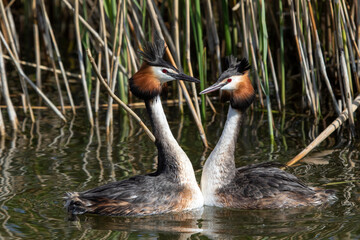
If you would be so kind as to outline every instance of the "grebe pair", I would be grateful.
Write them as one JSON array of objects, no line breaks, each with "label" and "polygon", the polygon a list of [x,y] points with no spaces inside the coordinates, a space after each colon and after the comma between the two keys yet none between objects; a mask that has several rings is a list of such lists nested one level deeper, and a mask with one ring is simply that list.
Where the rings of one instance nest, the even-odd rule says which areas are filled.
[{"label": "grebe pair", "polygon": [[163,83],[175,80],[184,80],[194,82],[198,80],[179,72],[176,68],[163,59],[165,49],[163,40],[157,40],[155,44],[147,43],[141,53],[144,62],[139,71],[129,80],[130,88],[134,95],[144,100],[156,140],[156,144],[158,151],[158,164],[156,172],[146,175],[139,175],[122,181],[111,183],[82,192],[67,193],[67,197],[65,206],[70,214],[88,213],[106,215],[121,215],[125,216],[157,214],[195,209],[206,205],[224,207],[256,209],[304,206],[322,204],[332,195],[322,190],[316,191],[303,184],[294,176],[267,163],[246,166],[236,170],[234,160],[234,151],[243,113],[250,105],[254,98],[254,90],[248,77],[249,65],[245,59],[237,62],[235,58],[230,58],[230,66],[220,77],[216,83],[202,92],[203,94],[219,89],[223,90],[222,99],[231,101],[227,120],[221,138],[205,164],[201,180],[202,193],[197,183],[191,162],[172,135],[161,104],[160,95]]}]

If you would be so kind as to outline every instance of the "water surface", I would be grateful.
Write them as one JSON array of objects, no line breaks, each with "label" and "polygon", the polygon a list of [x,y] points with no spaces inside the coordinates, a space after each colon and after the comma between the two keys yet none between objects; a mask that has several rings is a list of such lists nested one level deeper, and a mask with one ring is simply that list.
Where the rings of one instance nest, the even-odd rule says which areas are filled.
[{"label": "water surface", "polygon": [[[81,191],[138,174],[145,174],[154,170],[157,153],[153,144],[135,122],[117,113],[119,117],[113,128],[112,136],[106,137],[103,117],[98,120],[98,126],[92,129],[87,125],[85,110],[79,110],[76,118],[65,125],[49,111],[37,112],[37,123],[31,124],[29,118],[22,121],[22,133],[12,134],[0,141],[0,238],[13,239],[19,238],[38,239],[171,239],[214,239],[225,238],[236,239],[291,238],[314,239],[360,239],[360,218],[359,143],[347,141],[347,130],[343,130],[333,135],[314,151],[306,161],[288,170],[313,186],[336,189],[339,200],[331,206],[311,208],[251,211],[206,207],[200,210],[180,213],[141,217],[110,217],[87,215],[74,219],[69,218],[63,207],[63,198],[65,191]],[[275,115],[277,134],[275,138],[275,145],[271,148],[267,130],[266,115],[256,111],[249,114],[239,138],[236,153],[237,166],[266,161],[277,161],[285,163],[293,157],[310,142],[313,137],[329,122],[325,121],[316,125],[306,116],[287,115],[282,128],[280,116]],[[201,174],[201,166],[211,151],[204,151],[195,126],[188,112],[181,116],[175,107],[165,107],[173,133],[192,161],[199,181]],[[205,127],[210,144],[213,148],[220,135],[226,116],[226,111],[219,106],[217,115],[208,114]],[[148,119],[143,109],[137,110],[143,119]],[[99,116],[105,116],[103,109]]]}]

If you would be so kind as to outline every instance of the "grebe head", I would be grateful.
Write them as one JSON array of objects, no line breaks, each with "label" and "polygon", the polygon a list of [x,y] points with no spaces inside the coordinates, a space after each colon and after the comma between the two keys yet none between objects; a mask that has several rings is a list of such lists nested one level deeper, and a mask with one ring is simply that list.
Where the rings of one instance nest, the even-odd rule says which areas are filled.
[{"label": "grebe head", "polygon": [[209,93],[217,90],[221,90],[221,101],[230,101],[232,107],[239,110],[244,111],[251,105],[255,97],[255,92],[253,87],[249,78],[249,72],[250,66],[246,58],[244,58],[238,61],[234,56],[228,56],[227,60],[229,67],[219,77],[216,83],[199,93],[202,94]]},{"label": "grebe head", "polygon": [[144,44],[143,50],[139,52],[142,57],[144,61],[140,69],[133,76],[129,81],[130,88],[133,94],[138,97],[145,100],[147,99],[151,99],[160,94],[163,83],[176,80],[181,80],[198,83],[200,81],[197,79],[189,76],[181,72],[177,69],[171,64],[163,59],[165,48],[164,41],[160,39],[156,39],[154,43],[149,42]]}]

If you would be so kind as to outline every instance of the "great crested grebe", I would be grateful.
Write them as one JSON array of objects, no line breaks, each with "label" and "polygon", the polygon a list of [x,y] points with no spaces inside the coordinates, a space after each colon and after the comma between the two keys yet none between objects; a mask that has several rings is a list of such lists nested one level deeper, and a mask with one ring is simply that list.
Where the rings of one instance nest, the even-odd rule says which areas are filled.
[{"label": "great crested grebe", "polygon": [[250,66],[246,58],[238,61],[232,56],[228,58],[229,68],[221,74],[218,80],[215,84],[204,90],[200,94],[208,93],[219,89],[222,90],[221,95],[222,100],[229,100],[230,104],[226,122],[221,136],[216,146],[208,158],[204,166],[201,181],[201,187],[205,202],[205,205],[223,207],[246,209],[267,209],[319,205],[336,198],[332,190],[322,190],[309,187],[300,181],[297,177],[278,168],[279,164],[271,163],[266,163],[254,164],[238,168],[235,167],[234,155],[236,143],[244,113],[248,107],[252,104],[255,96],[254,90],[248,75]]},{"label": "great crested grebe", "polygon": [[133,94],[145,101],[147,111],[149,115],[154,135],[156,139],[155,143],[158,151],[158,162],[156,172],[146,175],[139,175],[118,182],[114,182],[82,192],[77,192],[67,193],[67,197],[65,206],[69,213],[76,214],[90,213],[104,215],[120,215],[125,216],[158,214],[170,212],[176,212],[194,209],[202,207],[204,202],[203,196],[196,180],[192,164],[187,156],[173,136],[165,116],[160,99],[160,95],[163,83],[176,80],[183,80],[193,82],[200,82],[198,80],[182,73],[169,63],[164,60],[163,57],[165,50],[164,41],[157,39],[154,44],[150,43],[145,44],[144,50],[140,52],[144,61],[139,71],[135,73],[129,81],[130,88]]}]

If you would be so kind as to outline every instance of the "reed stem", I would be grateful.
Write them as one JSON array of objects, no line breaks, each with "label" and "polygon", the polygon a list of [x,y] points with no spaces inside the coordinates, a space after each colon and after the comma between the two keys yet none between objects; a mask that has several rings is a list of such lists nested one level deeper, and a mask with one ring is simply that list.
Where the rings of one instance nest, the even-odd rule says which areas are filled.
[{"label": "reed stem", "polygon": [[79,0],[75,0],[75,12],[74,19],[75,25],[76,39],[78,51],[78,59],[80,68],[82,85],[83,85],[83,89],[85,101],[87,108],[88,120],[91,126],[95,125],[94,124],[92,111],[89,96],[86,79],[85,74],[85,69],[83,59],[83,53],[82,48],[80,35],[79,16]]}]

